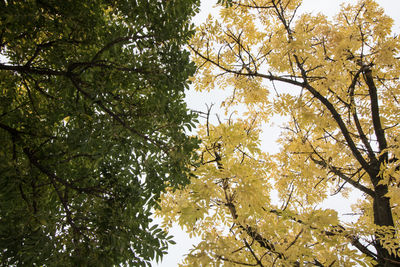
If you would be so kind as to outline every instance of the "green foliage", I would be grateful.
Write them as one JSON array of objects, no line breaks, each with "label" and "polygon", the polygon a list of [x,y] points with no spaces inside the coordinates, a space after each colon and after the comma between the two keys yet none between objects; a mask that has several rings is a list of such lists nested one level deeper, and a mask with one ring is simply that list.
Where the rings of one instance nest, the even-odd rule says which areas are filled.
[{"label": "green foliage", "polygon": [[218,0],[217,3],[217,4],[222,5],[226,7],[231,7],[233,4],[232,0]]},{"label": "green foliage", "polygon": [[188,183],[186,166],[198,141],[185,135],[185,130],[194,126],[195,116],[188,111],[183,99],[188,77],[194,73],[195,67],[189,60],[189,54],[181,48],[193,33],[190,18],[198,10],[199,0],[145,1],[117,1],[95,0],[89,1],[3,1],[0,5],[0,141],[0,261],[2,265],[30,266],[35,265],[58,266],[108,266],[126,264],[146,266],[153,259],[162,257],[171,241],[158,226],[150,227],[150,211],[166,186],[177,187]]}]

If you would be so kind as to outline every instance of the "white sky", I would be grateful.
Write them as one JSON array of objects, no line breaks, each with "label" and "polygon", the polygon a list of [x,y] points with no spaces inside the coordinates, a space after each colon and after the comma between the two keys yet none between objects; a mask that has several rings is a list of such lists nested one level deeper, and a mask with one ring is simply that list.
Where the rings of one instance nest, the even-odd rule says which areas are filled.
[{"label": "white sky", "polygon": [[[168,253],[160,264],[154,263],[153,266],[160,267],[176,267],[188,252],[190,248],[200,240],[191,238],[177,226],[171,229],[170,234],[174,235],[174,240],[177,244],[170,247]],[[355,3],[358,1],[352,0],[303,0],[303,4],[300,10],[298,10],[298,14],[305,12],[309,12],[316,13],[320,12],[331,17],[338,13],[341,3]],[[223,99],[225,94],[220,91],[214,91],[212,93],[198,93],[193,90],[188,90],[186,100],[190,109],[206,111],[206,104],[211,105],[213,102],[217,107]],[[386,14],[395,19],[394,33],[400,34],[400,1],[396,0],[376,0],[385,10]],[[279,135],[279,128],[278,126],[280,122],[275,120],[273,126],[268,126],[268,129],[264,129],[264,139],[262,143],[263,150],[269,152],[276,152],[278,148],[275,142]],[[201,12],[194,18],[194,23],[198,25],[205,21],[209,13],[216,14],[217,10],[213,7],[218,0],[201,0]],[[340,205],[340,196],[338,193],[337,198],[331,198],[326,204],[332,208],[332,205]],[[350,212],[350,209],[343,211],[343,213]]]}]

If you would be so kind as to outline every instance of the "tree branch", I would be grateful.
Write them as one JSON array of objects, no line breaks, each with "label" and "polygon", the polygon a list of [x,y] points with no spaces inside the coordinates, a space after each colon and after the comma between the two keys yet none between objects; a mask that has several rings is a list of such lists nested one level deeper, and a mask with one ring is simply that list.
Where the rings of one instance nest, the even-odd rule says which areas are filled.
[{"label": "tree branch", "polygon": [[14,71],[20,73],[26,73],[42,75],[55,76],[67,76],[68,73],[65,71],[59,71],[50,69],[42,68],[33,68],[29,66],[25,65],[24,66],[16,65],[8,65],[0,63],[0,70]]},{"label": "tree branch", "polygon": [[364,67],[361,67],[354,76],[352,80],[352,82],[348,89],[349,94],[350,98],[350,110],[352,111],[353,119],[356,125],[357,130],[360,136],[360,138],[364,145],[367,150],[367,152],[371,161],[372,162],[376,162],[377,160],[370,144],[361,126],[360,122],[358,118],[356,106],[354,99],[354,93],[356,84],[360,75],[363,71]]},{"label": "tree branch", "polygon": [[[313,226],[306,223],[300,219],[298,219],[291,215],[285,214],[284,216],[288,217],[292,220],[303,225],[310,227],[310,229],[314,230],[318,230],[320,231],[327,236],[334,236],[339,234],[343,234],[345,232],[345,228],[342,225],[332,226],[332,229],[336,229],[334,231],[322,230],[318,229],[318,228]],[[370,257],[376,260],[378,256],[367,248],[367,247],[362,244],[356,236],[349,234],[345,234],[347,235],[343,235],[347,238],[350,239],[352,245],[356,247],[359,251]],[[279,216],[283,216],[283,212],[278,210],[268,210],[264,208],[262,209],[265,211],[270,212],[275,214]]]},{"label": "tree branch", "polygon": [[250,72],[244,73],[240,71],[236,71],[222,66],[213,60],[206,56],[205,56],[198,51],[191,45],[189,45],[189,48],[197,55],[208,62],[212,63],[212,64],[228,73],[231,73],[237,75],[253,77],[258,77],[265,78],[271,81],[279,81],[291,84],[296,86],[303,87],[304,83],[294,80],[277,76],[270,74],[265,74],[257,72]]},{"label": "tree branch", "polygon": [[328,169],[334,173],[336,175],[353,186],[369,196],[374,197],[375,193],[372,189],[368,188],[356,181],[355,181],[340,171],[340,169],[327,163],[317,152],[316,154],[321,160],[314,159],[312,155],[310,155],[310,159],[315,163],[324,168]]},{"label": "tree branch", "polygon": [[259,264],[255,263],[257,264],[252,264],[238,261],[226,258],[220,255],[217,255],[217,259],[218,259],[232,263],[245,266],[256,266]]},{"label": "tree branch", "polygon": [[330,101],[322,95],[313,87],[308,83],[307,75],[301,63],[296,55],[293,55],[296,60],[297,66],[300,70],[302,74],[303,80],[303,86],[329,110],[334,119],[338,125],[352,153],[356,159],[365,170],[371,175],[373,175],[369,165],[363,157],[359,150],[357,148],[353,140],[350,135],[350,133],[347,128],[340,115],[336,109]]},{"label": "tree branch", "polygon": [[98,59],[102,53],[109,49],[113,46],[119,43],[125,43],[134,40],[140,39],[144,39],[150,37],[149,35],[137,36],[136,34],[132,36],[130,36],[120,37],[116,38],[108,43],[95,54],[91,60],[92,62]]},{"label": "tree branch", "polygon": [[167,144],[158,142],[143,134],[130,127],[116,114],[102,103],[101,100],[97,100],[93,97],[81,87],[76,77],[72,75],[68,75],[68,76],[77,90],[82,93],[85,97],[93,101],[105,112],[108,114],[119,123],[122,127],[126,129],[132,133],[142,138],[150,143],[155,145],[159,148],[165,153],[168,154],[168,150],[164,147]]},{"label": "tree branch", "polygon": [[257,264],[258,265],[262,267],[264,266],[261,261],[257,256],[251,246],[246,240],[247,239],[243,239],[244,242],[246,246],[252,255],[255,260],[256,260]]},{"label": "tree branch", "polygon": [[[379,146],[380,152],[384,151],[387,147],[387,143],[384,131],[381,124],[379,112],[379,106],[378,102],[377,89],[374,82],[372,75],[372,71],[370,66],[363,71],[365,81],[367,85],[369,90],[369,94],[371,102],[371,112],[373,124],[375,132]],[[381,163],[383,162],[387,162],[388,158],[388,153],[386,152],[379,157]]]}]

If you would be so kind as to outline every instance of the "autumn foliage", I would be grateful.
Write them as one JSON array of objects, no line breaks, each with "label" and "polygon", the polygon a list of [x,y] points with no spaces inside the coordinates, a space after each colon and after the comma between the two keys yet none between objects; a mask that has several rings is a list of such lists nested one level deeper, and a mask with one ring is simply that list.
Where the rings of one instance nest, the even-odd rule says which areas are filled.
[{"label": "autumn foliage", "polygon": [[[199,27],[190,44],[193,56],[199,68],[194,78],[196,90],[212,90],[218,87],[232,92],[221,106],[227,119],[212,125],[207,112],[205,121],[198,134],[202,139],[202,145],[198,151],[199,161],[193,168],[195,175],[188,186],[164,195],[161,205],[166,227],[176,221],[191,234],[200,236],[202,240],[183,261],[185,266],[340,266],[400,266],[399,233],[400,176],[399,117],[400,76],[399,39],[391,30],[393,22],[373,0],[361,0],[355,6],[343,5],[340,12],[331,20],[321,14],[296,14],[301,1],[289,0],[224,1],[219,19],[209,18],[205,24]],[[280,152],[271,156],[260,149],[260,134],[268,129],[267,123],[273,115],[282,115],[286,120],[280,140]],[[358,196],[359,201],[351,206],[355,215],[349,220],[344,220],[337,211],[322,204],[334,194]]]}]

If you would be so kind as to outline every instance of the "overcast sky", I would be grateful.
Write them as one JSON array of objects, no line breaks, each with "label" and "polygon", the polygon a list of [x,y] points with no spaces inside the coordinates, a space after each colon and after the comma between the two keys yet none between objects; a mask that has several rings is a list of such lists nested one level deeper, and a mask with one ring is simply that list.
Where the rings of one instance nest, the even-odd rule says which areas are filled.
[{"label": "overcast sky", "polygon": [[[152,265],[159,267],[175,267],[184,257],[198,240],[192,239],[178,227],[174,227],[170,232],[173,236],[177,244],[170,247],[168,253],[161,263]],[[303,0],[302,8],[298,11],[298,15],[304,12],[311,12],[316,13],[320,12],[331,17],[337,13],[340,8],[340,4],[344,2],[349,3],[355,3],[358,1],[352,0]],[[205,110],[205,104],[209,104],[213,103],[218,105],[221,100],[222,102],[223,94],[220,92],[214,92],[212,95],[208,94],[201,94],[193,91],[189,91],[186,98],[189,108],[197,110]],[[400,1],[396,0],[376,0],[385,10],[386,14],[393,18],[395,21],[394,31],[396,34],[400,34]],[[194,23],[198,25],[205,21],[209,13],[216,14],[217,10],[213,7],[218,0],[202,0],[200,13],[194,18]],[[263,136],[268,136],[268,140],[264,140],[263,145],[263,149],[273,152],[278,149],[274,142],[279,134],[279,127],[269,127]],[[332,199],[332,203],[338,200]]]}]

